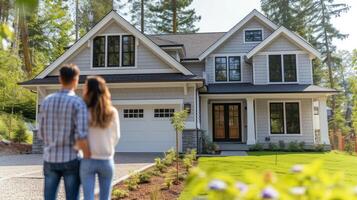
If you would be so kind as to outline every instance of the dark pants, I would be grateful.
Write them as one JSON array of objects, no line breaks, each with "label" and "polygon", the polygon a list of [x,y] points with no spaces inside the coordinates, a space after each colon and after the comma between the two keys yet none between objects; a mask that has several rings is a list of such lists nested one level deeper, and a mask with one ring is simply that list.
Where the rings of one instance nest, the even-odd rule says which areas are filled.
[{"label": "dark pants", "polygon": [[80,164],[79,160],[74,160],[69,162],[61,163],[54,163],[44,162],[44,167],[43,169],[45,178],[44,191],[44,200],[55,200],[57,196],[58,187],[62,176],[64,179],[64,183],[66,195],[67,200],[79,200],[79,191],[80,183],[79,170]]}]

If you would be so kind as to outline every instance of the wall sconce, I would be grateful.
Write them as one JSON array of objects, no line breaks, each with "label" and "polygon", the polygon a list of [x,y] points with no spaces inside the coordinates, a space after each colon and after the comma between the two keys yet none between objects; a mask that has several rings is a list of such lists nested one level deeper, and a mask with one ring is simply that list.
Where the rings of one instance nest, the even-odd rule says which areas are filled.
[{"label": "wall sconce", "polygon": [[191,111],[191,104],[189,103],[185,103],[184,106],[184,110],[188,110],[187,111],[190,115]]}]

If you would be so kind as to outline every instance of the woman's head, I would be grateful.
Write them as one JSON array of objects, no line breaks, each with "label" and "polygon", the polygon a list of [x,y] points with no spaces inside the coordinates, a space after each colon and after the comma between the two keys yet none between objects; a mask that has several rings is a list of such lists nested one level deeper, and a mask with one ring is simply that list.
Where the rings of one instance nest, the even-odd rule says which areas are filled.
[{"label": "woman's head", "polygon": [[90,112],[90,120],[89,125],[92,127],[96,127],[105,128],[109,126],[112,121],[113,115],[111,100],[111,96],[108,88],[107,87],[104,79],[98,76],[89,76],[86,81],[84,88],[83,95],[84,100],[88,107]]}]

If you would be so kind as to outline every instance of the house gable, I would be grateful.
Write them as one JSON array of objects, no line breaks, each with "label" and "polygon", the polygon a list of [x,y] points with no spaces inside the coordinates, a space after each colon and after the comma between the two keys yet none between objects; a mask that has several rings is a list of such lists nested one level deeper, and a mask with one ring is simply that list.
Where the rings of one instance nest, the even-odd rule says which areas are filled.
[{"label": "house gable", "polygon": [[[86,75],[97,74],[105,74],[148,73],[164,73],[179,72],[185,75],[191,75],[193,74],[149,39],[115,12],[116,11],[112,11],[106,16],[61,56],[40,73],[36,78],[43,78],[49,75],[54,75],[58,74],[58,67],[65,63],[71,62],[80,66],[82,73]],[[135,68],[127,69],[93,69],[91,64],[92,46],[92,40],[96,35],[109,34],[117,34],[118,31],[123,33],[118,34],[128,34],[135,36],[136,40],[136,64]]]}]

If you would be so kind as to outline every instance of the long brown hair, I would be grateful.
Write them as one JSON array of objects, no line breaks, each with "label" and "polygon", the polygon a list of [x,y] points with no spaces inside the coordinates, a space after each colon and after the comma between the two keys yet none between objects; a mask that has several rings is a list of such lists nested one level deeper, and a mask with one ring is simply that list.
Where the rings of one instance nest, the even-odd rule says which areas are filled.
[{"label": "long brown hair", "polygon": [[110,124],[112,122],[113,114],[111,99],[111,95],[104,79],[98,76],[91,76],[86,79],[85,85],[86,88],[83,95],[84,100],[88,107],[90,113],[90,117],[89,126],[94,127],[107,128]]}]

